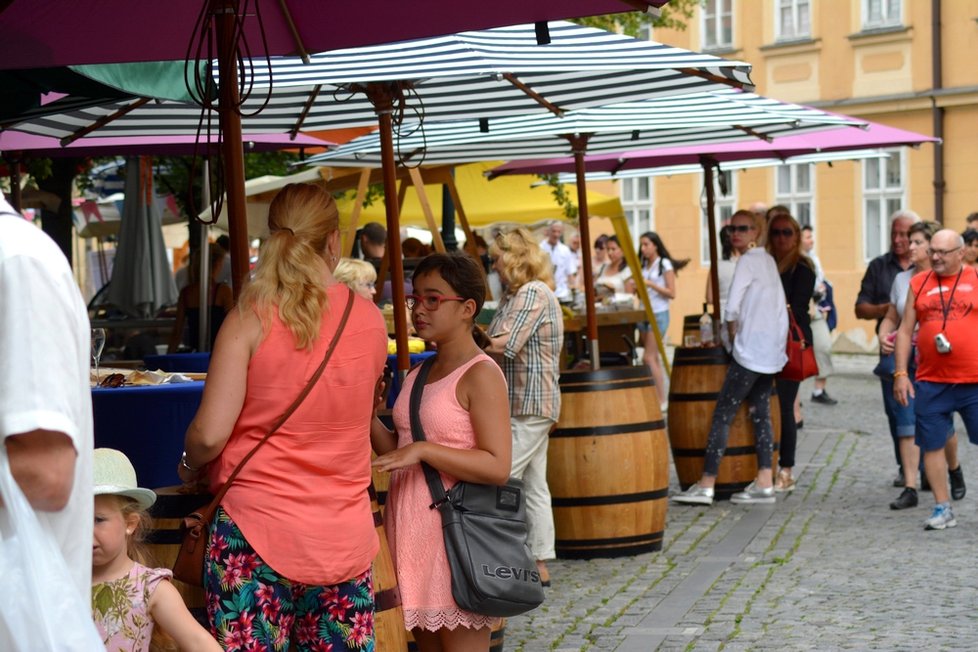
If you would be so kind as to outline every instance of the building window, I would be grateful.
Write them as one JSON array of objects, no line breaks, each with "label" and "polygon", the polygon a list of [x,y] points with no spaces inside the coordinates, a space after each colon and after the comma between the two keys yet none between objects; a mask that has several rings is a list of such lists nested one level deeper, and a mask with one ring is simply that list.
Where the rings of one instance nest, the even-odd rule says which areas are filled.
[{"label": "building window", "polygon": [[806,38],[811,36],[810,17],[810,0],[774,0],[777,4],[777,25],[778,31],[777,40],[792,40]]},{"label": "building window", "polygon": [[902,25],[901,16],[902,0],[863,0],[862,4],[863,16],[863,29],[874,29]]},{"label": "building window", "polygon": [[[715,210],[717,233],[717,250],[719,256],[719,231],[722,226],[728,223],[736,209],[736,199],[735,176],[729,171],[717,171],[714,176]],[[701,257],[701,266],[710,267],[709,238],[709,229],[705,190],[701,197]],[[721,194],[724,186],[727,190],[727,195]],[[719,179],[722,175],[724,183]],[[706,184],[700,183],[704,188]]]},{"label": "building window", "polygon": [[702,41],[704,49],[732,48],[732,27],[733,21],[732,4],[733,0],[705,0],[702,15],[702,30],[703,36]]},{"label": "building window", "polygon": [[864,256],[866,263],[889,249],[889,216],[905,206],[905,179],[903,153],[899,150],[887,151],[890,157],[883,159],[868,159],[863,163],[864,229]]},{"label": "building window", "polygon": [[629,228],[633,242],[637,243],[641,234],[654,228],[652,189],[652,177],[638,177],[621,179],[621,203]]},{"label": "building window", "polygon": [[814,227],[814,177],[812,164],[801,164],[797,165],[782,165],[776,168],[775,203],[786,206],[801,226],[810,225]]}]

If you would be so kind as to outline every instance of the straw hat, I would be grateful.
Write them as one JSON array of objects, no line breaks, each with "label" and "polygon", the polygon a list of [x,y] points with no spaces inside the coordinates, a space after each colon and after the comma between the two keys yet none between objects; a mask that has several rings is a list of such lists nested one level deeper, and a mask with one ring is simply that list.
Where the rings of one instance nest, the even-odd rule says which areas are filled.
[{"label": "straw hat", "polygon": [[156,502],[156,494],[148,489],[138,487],[134,468],[125,454],[117,450],[108,448],[99,448],[94,450],[94,495],[115,495],[124,496],[135,500],[141,509],[147,509]]}]

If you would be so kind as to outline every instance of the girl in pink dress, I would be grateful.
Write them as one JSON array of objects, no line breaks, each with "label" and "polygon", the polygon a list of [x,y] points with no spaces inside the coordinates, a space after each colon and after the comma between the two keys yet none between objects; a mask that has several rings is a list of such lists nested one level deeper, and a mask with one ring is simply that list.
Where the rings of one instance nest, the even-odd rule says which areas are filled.
[{"label": "girl in pink dress", "polygon": [[396,436],[375,418],[371,430],[372,443],[378,456],[373,465],[380,470],[393,472],[384,521],[396,568],[406,627],[411,630],[421,652],[465,652],[490,649],[490,629],[498,619],[462,610],[454,601],[439,511],[428,508],[432,500],[420,463],[426,462],[438,470],[447,489],[459,480],[490,484],[504,484],[509,476],[511,460],[511,436],[507,388],[501,370],[482,350],[489,340],[473,322],[485,300],[485,278],[481,265],[465,254],[433,254],[420,261],[413,275],[414,293],[406,298],[418,336],[437,345],[438,354],[426,384],[420,414],[427,440],[414,443],[410,428],[409,403],[416,372],[408,374],[393,409]]}]

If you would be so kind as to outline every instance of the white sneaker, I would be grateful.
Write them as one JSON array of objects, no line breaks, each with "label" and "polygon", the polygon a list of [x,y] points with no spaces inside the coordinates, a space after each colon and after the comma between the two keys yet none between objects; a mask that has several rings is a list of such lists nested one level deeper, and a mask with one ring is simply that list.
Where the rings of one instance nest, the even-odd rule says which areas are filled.
[{"label": "white sneaker", "polygon": [[675,495],[671,496],[671,500],[678,503],[687,504],[712,505],[714,497],[714,488],[702,487],[697,483],[690,486],[687,490]]},{"label": "white sneaker", "polygon": [[744,491],[733,494],[730,499],[731,504],[772,504],[776,502],[775,492],[774,487],[758,488],[753,481]]}]

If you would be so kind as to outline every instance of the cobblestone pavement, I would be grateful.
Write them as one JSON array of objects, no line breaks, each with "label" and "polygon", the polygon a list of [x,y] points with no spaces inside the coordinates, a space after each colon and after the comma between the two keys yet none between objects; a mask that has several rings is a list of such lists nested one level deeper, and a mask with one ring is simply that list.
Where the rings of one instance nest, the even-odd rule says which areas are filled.
[{"label": "cobblestone pavement", "polygon": [[[722,501],[709,508],[670,504],[662,551],[626,558],[584,561],[556,560],[549,564],[554,583],[543,606],[529,614],[508,620],[505,633],[505,652],[613,650],[631,652],[659,650],[831,650],[854,649],[905,650],[978,650],[978,569],[973,557],[978,533],[978,461],[961,428],[960,456],[970,492],[955,505],[958,527],[929,533],[922,528],[934,500],[924,491],[918,508],[893,512],[887,506],[901,491],[890,486],[896,468],[882,410],[879,385],[870,372],[875,360],[868,356],[836,356],[837,375],[829,380],[828,391],[841,402],[833,407],[810,404],[811,380],[802,384],[805,426],[799,433],[797,489],[773,505],[738,506]],[[672,468],[671,492],[679,491]]]}]

